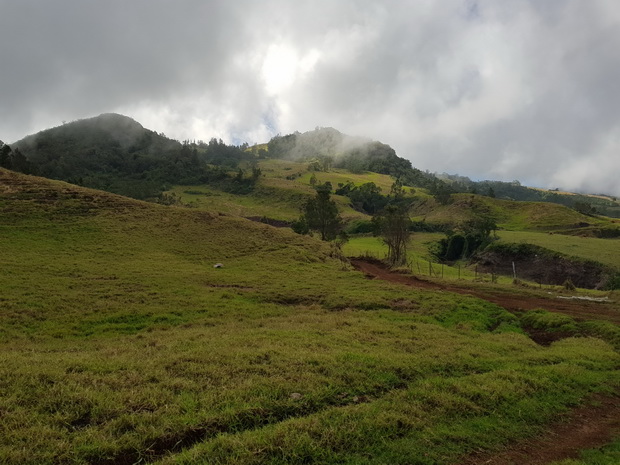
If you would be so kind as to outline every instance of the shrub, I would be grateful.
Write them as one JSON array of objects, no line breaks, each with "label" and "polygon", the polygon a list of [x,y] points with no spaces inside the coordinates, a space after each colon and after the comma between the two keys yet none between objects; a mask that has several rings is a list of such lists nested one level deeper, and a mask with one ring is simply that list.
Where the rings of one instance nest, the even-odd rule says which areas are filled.
[{"label": "shrub", "polygon": [[570,278],[564,281],[563,286],[566,290],[573,291],[577,288],[576,287]]}]

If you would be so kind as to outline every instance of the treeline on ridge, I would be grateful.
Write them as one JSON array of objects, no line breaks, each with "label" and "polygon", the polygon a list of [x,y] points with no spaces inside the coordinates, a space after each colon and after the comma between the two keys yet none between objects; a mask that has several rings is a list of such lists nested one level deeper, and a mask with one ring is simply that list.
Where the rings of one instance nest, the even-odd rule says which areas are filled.
[{"label": "treeline on ridge", "polygon": [[128,117],[107,113],[98,117],[74,122],[35,134],[13,144],[15,148],[2,144],[0,166],[29,174],[33,174],[141,199],[156,198],[172,184],[208,184],[225,191],[238,194],[249,193],[260,175],[260,170],[254,166],[248,174],[238,168],[240,162],[250,160],[253,156],[245,150],[247,146],[232,146],[213,138],[207,143],[201,141],[181,143],[146,129]]}]

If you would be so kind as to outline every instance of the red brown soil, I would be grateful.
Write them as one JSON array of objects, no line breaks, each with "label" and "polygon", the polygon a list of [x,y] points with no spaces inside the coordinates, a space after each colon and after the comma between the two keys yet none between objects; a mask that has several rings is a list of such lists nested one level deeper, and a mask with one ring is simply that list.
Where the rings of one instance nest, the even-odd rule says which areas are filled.
[{"label": "red brown soil", "polygon": [[502,452],[493,455],[487,454],[474,454],[463,460],[459,465],[546,465],[556,461],[578,458],[582,450],[600,447],[610,442],[614,436],[620,435],[620,397],[597,397],[594,401],[596,405],[588,405],[575,409],[561,422],[554,425],[541,436],[531,440],[521,442]]},{"label": "red brown soil", "polygon": [[547,297],[532,295],[515,294],[506,293],[505,289],[494,290],[487,288],[472,288],[461,286],[454,282],[440,283],[426,280],[413,276],[392,272],[383,264],[379,262],[372,262],[360,259],[354,259],[350,261],[353,266],[364,273],[370,278],[375,278],[423,289],[439,290],[474,296],[496,304],[510,311],[515,312],[537,309],[543,309],[548,311],[566,314],[576,319],[600,319],[620,324],[620,310],[605,302],[575,301],[559,299],[551,296]]},{"label": "red brown soil", "polygon": [[[553,462],[566,459],[577,458],[582,450],[600,447],[608,443],[620,434],[620,396],[597,396],[588,404],[573,410],[541,435],[536,438],[518,442],[497,453],[476,453],[465,458],[459,465],[547,465]],[[521,311],[539,308],[555,312],[563,313],[579,319],[601,319],[620,324],[620,312],[607,304],[583,301],[567,301],[551,298],[504,294],[487,289],[471,289],[452,284],[437,283],[398,273],[392,272],[382,263],[355,259],[352,264],[369,277],[424,289],[440,290],[475,296],[494,303],[512,311]]]}]

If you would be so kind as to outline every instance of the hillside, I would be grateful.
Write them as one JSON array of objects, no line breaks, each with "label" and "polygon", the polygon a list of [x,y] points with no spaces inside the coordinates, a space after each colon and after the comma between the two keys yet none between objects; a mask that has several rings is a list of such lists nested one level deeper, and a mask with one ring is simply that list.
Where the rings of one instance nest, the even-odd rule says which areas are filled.
[{"label": "hillside", "polygon": [[[227,193],[204,185],[176,186],[170,190],[182,203],[201,209],[220,211],[246,217],[262,217],[291,222],[298,217],[301,204],[315,192],[311,182],[313,176],[316,183],[330,182],[335,192],[339,192],[337,187],[350,183],[358,187],[372,182],[383,196],[389,194],[394,178],[388,175],[370,172],[355,173],[341,168],[332,168],[327,171],[314,171],[311,162],[305,162],[274,159],[263,159],[256,162],[262,174],[252,191],[242,196]],[[551,231],[564,234],[603,237],[617,235],[618,225],[613,219],[580,213],[573,209],[551,203],[510,201],[473,194],[452,194],[450,201],[443,205],[425,189],[405,186],[406,193],[412,200],[411,216],[415,220],[439,228],[455,228],[460,224],[479,216],[492,218],[501,229],[515,231],[529,230],[534,231]],[[333,194],[334,199],[346,221],[369,220],[371,216],[366,212],[353,208],[351,199],[343,195]]]},{"label": "hillside", "polygon": [[559,191],[558,189],[549,190],[524,186],[518,181],[506,182],[488,180],[475,182],[466,177],[444,173],[437,176],[448,184],[452,189],[458,192],[476,193],[508,200],[555,203],[579,210],[616,218],[620,217],[620,203],[616,197],[605,195],[583,194]]},{"label": "hillside", "polygon": [[[506,200],[501,189],[517,192],[527,189],[515,183],[469,185],[466,178],[446,177],[446,183],[413,167],[410,162],[399,157],[391,147],[380,142],[345,135],[332,128],[318,128],[313,131],[277,136],[259,147],[231,146],[217,140],[179,143],[144,128],[134,120],[120,115],[106,114],[95,118],[77,121],[30,136],[15,144],[15,151],[7,157],[7,145],[1,148],[0,165],[15,165],[27,172],[32,172],[82,185],[164,204],[183,205],[213,213],[223,213],[281,226],[289,225],[299,217],[301,208],[315,193],[314,185],[331,183],[332,195],[349,234],[372,232],[371,217],[389,202],[388,196],[396,178],[404,185],[404,192],[412,205],[411,212],[415,231],[434,232],[464,231],[472,222],[488,222],[505,231],[549,232],[590,237],[611,238],[620,236],[620,229],[615,221],[595,214],[595,208],[583,202],[573,208],[550,203]],[[439,255],[431,253],[432,243],[425,251],[416,253],[416,257],[448,260],[447,245]],[[497,188],[497,196],[454,192],[460,189],[471,189]],[[460,256],[453,247],[450,259]],[[596,198],[601,202],[613,202],[613,199]],[[435,242],[442,240],[443,235],[437,235]]]},{"label": "hillside", "polygon": [[163,206],[0,169],[0,278],[4,286],[0,302],[0,376],[3,394],[0,398],[0,462],[20,464],[223,463],[413,463],[454,464],[475,450],[494,450],[520,438],[534,436],[568,407],[584,402],[592,391],[607,392],[617,389],[619,355],[612,346],[596,338],[570,338],[542,347],[528,337],[519,319],[495,305],[473,297],[411,288],[369,279],[342,262],[328,245],[309,237],[214,212]]},{"label": "hillside", "polygon": [[453,194],[451,202],[446,205],[442,205],[430,198],[422,198],[415,203],[411,213],[417,219],[426,221],[430,223],[444,224],[450,226],[466,221],[477,215],[487,216],[493,219],[501,229],[516,231],[524,230],[551,231],[569,234],[600,235],[602,231],[610,229],[618,229],[616,221],[609,218],[584,214],[570,208],[552,203],[517,201],[505,200],[472,194]]},{"label": "hillside", "polygon": [[50,161],[55,158],[67,155],[74,156],[80,153],[85,156],[91,155],[98,150],[116,148],[120,150],[125,150],[129,153],[142,153],[149,152],[153,155],[164,156],[169,151],[180,148],[179,143],[154,132],[146,129],[138,122],[128,117],[118,114],[108,113],[91,118],[74,121],[25,137],[12,145],[27,153],[33,162]]},{"label": "hillside", "polygon": [[354,174],[376,173],[397,178],[406,185],[427,190],[432,195],[448,195],[452,193],[475,193],[507,200],[549,202],[564,205],[587,214],[596,213],[611,216],[619,216],[620,206],[616,199],[603,196],[589,196],[528,188],[515,181],[510,183],[491,181],[474,182],[465,177],[445,174],[437,176],[413,167],[410,161],[400,158],[389,145],[360,137],[349,136],[331,128],[317,128],[312,131],[273,137],[268,143],[250,148],[243,146],[229,146],[218,140],[179,143],[144,127],[130,118],[116,114],[104,114],[97,117],[72,122],[31,135],[11,145],[16,151],[14,166],[7,165],[4,153],[0,154],[0,166],[143,199],[155,199],[173,184],[191,185],[206,184],[229,193],[249,193],[253,188],[251,175],[240,185],[234,181],[240,164],[248,174],[260,160],[284,160],[306,164],[316,171],[329,171],[335,168]]},{"label": "hillside", "polygon": [[252,176],[240,177],[233,171],[240,160],[250,158],[240,147],[229,146],[213,138],[210,142],[181,143],[144,128],[134,120],[118,114],[104,114],[97,117],[76,121],[29,136],[13,144],[14,150],[13,164],[0,163],[0,165],[30,174],[30,173],[141,199],[155,200],[171,184],[207,183],[232,192],[244,192],[251,188]]},{"label": "hillside", "polygon": [[[331,183],[335,191],[339,185],[351,182],[358,186],[368,183],[374,183],[384,195],[388,194],[394,181],[391,176],[368,172],[355,174],[343,169],[333,168],[328,171],[317,172],[312,170],[309,162],[299,162],[275,159],[264,159],[256,162],[262,174],[251,192],[243,195],[235,195],[206,185],[174,186],[168,193],[173,194],[182,203],[196,208],[214,211],[219,211],[245,217],[263,217],[286,222],[291,222],[299,217],[301,205],[316,192],[311,182],[313,175],[316,183]],[[333,198],[337,203],[340,211],[346,221],[371,219],[368,214],[354,209],[346,196],[333,194]]]}]

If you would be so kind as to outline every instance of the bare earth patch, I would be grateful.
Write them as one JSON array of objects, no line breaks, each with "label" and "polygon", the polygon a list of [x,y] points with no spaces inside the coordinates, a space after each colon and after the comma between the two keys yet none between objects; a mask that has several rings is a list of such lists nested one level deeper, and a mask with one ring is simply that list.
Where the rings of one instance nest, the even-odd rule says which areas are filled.
[{"label": "bare earth patch", "polygon": [[591,404],[575,409],[561,422],[554,425],[540,437],[512,445],[502,452],[494,454],[474,454],[463,460],[459,465],[546,465],[560,460],[577,458],[582,450],[600,447],[610,442],[613,436],[620,434],[620,398],[598,396],[593,399]]}]

